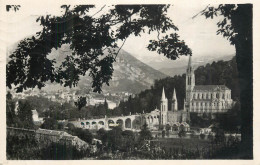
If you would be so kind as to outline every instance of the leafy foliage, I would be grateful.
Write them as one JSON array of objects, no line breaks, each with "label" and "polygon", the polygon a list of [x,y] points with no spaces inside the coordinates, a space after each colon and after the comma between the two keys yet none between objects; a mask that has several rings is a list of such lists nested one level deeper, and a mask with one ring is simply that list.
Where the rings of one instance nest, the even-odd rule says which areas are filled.
[{"label": "leafy foliage", "polygon": [[[42,27],[42,31],[38,32],[35,36],[23,40],[18,44],[18,48],[10,55],[10,60],[7,65],[7,86],[12,89],[12,83],[16,88],[17,92],[21,92],[25,89],[38,87],[40,89],[45,86],[47,81],[60,83],[62,85],[71,87],[77,85],[81,75],[83,76],[87,73],[93,78],[92,87],[95,92],[100,92],[103,84],[109,85],[109,80],[111,80],[113,72],[113,64],[115,61],[118,53],[123,45],[118,46],[118,41],[124,41],[131,35],[140,36],[142,33],[156,31],[159,33],[165,33],[170,30],[177,31],[178,29],[166,15],[169,5],[116,5],[106,13],[99,16],[95,15],[90,15],[90,10],[95,7],[91,5],[68,6],[63,5],[64,13],[62,16],[54,16],[48,15],[39,17],[37,20]],[[167,49],[168,52],[174,52],[169,55],[164,54],[169,58],[174,59],[179,55],[186,55],[191,52],[183,42],[176,43],[178,36],[174,33],[172,41],[169,37],[169,43],[162,44],[157,45],[155,41],[151,42],[149,46],[163,47],[163,53]],[[51,60],[47,57],[53,48],[58,49],[63,44],[69,44],[73,54],[66,54],[65,60],[59,67],[55,67],[55,59]],[[170,41],[174,42],[174,46],[178,46],[177,49],[172,46]],[[168,39],[167,35],[164,39]]]},{"label": "leafy foliage", "polygon": [[46,118],[45,117],[44,122],[41,126],[41,128],[45,129],[56,130],[58,129],[58,124],[57,120],[56,120],[52,118]]},{"label": "leafy foliage", "polygon": [[75,104],[78,108],[78,110],[81,110],[82,107],[86,106],[87,103],[86,98],[87,97],[83,97],[81,96],[79,97],[77,102],[75,102]]},{"label": "leafy foliage", "polygon": [[70,132],[68,132],[75,136],[77,136],[81,139],[85,141],[90,144],[92,144],[93,136],[91,132],[89,130],[80,128],[73,128],[75,129],[70,129]]},{"label": "leafy foliage", "polygon": [[141,142],[145,141],[143,140],[148,140],[152,139],[152,135],[150,130],[148,128],[146,123],[145,123],[139,134],[140,134],[139,139],[137,139]]},{"label": "leafy foliage", "polygon": [[134,146],[136,145],[135,136],[134,132],[129,130],[121,131],[123,130],[119,127],[114,127],[112,130],[108,131],[106,131],[102,128],[97,131],[97,134],[98,138],[102,140],[102,144],[104,145],[104,150],[114,152],[119,150],[120,151],[125,152],[133,150]]},{"label": "leafy foliage", "polygon": [[74,146],[64,144],[56,143],[52,143],[48,145],[43,144],[39,144],[39,143],[35,138],[33,135],[27,135],[23,136],[7,134],[7,145],[6,152],[8,161],[9,160],[76,160],[81,159],[86,156],[89,152],[88,150],[79,150]]},{"label": "leafy foliage", "polygon": [[150,39],[150,43],[148,46],[148,50],[152,51],[156,51],[156,49],[159,54],[165,54],[163,55],[170,59],[175,60],[180,56],[178,55],[191,55],[192,53],[190,49],[188,47],[182,39],[182,41],[177,38],[179,38],[178,34],[174,33],[175,34],[170,34],[170,36],[167,35],[160,40],[159,41],[151,40]]},{"label": "leafy foliage", "polygon": [[19,10],[21,6],[19,5],[6,5],[6,11],[9,12],[10,10],[14,10],[15,12]]}]

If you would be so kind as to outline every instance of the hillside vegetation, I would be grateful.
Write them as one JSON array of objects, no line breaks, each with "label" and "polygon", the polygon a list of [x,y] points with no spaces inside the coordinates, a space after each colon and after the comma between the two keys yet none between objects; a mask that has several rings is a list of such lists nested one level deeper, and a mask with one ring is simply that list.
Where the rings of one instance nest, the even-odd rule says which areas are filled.
[{"label": "hillside vegetation", "polygon": [[[120,103],[119,107],[116,108],[115,111],[118,111],[118,114],[123,113],[124,115],[129,114],[129,112],[135,113],[150,112],[156,108],[159,108],[162,91],[163,86],[165,89],[167,99],[172,98],[173,88],[175,88],[178,102],[178,109],[183,109],[184,100],[185,96],[185,87],[186,75],[184,74],[182,75],[177,75],[173,77],[169,77],[158,80],[156,80],[153,86],[149,89],[145,90],[140,93],[134,98],[130,97],[127,101]],[[215,62],[198,67],[195,71],[195,75],[196,85],[225,85],[232,90],[232,99],[237,100],[239,99],[239,86],[238,75],[235,58],[230,59],[232,60],[226,61],[222,61]]]}]

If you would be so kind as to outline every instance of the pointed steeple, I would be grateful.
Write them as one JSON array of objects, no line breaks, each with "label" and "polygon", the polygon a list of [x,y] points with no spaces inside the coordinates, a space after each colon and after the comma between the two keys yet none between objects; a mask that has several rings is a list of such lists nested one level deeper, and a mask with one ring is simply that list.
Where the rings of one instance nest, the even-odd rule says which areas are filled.
[{"label": "pointed steeple", "polygon": [[165,94],[164,87],[163,88],[161,100],[162,102],[162,100],[166,100]]},{"label": "pointed steeple", "polygon": [[175,89],[175,87],[173,91],[173,96],[171,102],[172,102],[171,109],[173,111],[177,111],[178,109],[177,99]]},{"label": "pointed steeple", "polygon": [[192,63],[192,59],[191,54],[189,57],[188,68],[191,68]]},{"label": "pointed steeple", "polygon": [[174,87],[172,100],[177,100],[176,93],[175,94],[175,89]]}]

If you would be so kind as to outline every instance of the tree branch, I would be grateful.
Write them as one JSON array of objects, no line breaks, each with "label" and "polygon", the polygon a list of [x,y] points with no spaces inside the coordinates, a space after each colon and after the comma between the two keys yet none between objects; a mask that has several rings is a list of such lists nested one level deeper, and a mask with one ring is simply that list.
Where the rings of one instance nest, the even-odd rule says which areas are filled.
[{"label": "tree branch", "polygon": [[106,5],[105,5],[101,7],[102,8],[90,17],[93,17],[100,12],[101,12]]},{"label": "tree branch", "polygon": [[125,43],[126,39],[125,39],[117,52],[115,58],[113,59],[116,59],[119,53],[119,52]]},{"label": "tree branch", "polygon": [[199,14],[203,13],[210,5],[209,3],[204,9],[192,17],[192,19],[196,18]]}]

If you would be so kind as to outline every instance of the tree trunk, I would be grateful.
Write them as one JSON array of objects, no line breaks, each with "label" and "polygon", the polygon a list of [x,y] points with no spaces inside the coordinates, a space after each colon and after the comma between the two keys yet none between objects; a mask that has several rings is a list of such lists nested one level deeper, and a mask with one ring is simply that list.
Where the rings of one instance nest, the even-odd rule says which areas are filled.
[{"label": "tree trunk", "polygon": [[242,5],[238,7],[237,11],[240,19],[235,21],[236,25],[233,27],[237,27],[237,32],[238,32],[235,45],[236,49],[236,54],[237,66],[239,74],[240,92],[241,114],[242,123],[241,130],[242,137],[241,154],[239,157],[247,159],[253,159],[253,54],[252,50],[253,46],[252,39],[252,7],[251,3],[246,5]]}]

